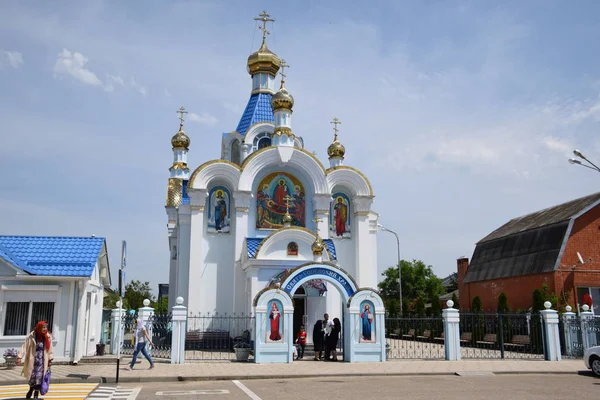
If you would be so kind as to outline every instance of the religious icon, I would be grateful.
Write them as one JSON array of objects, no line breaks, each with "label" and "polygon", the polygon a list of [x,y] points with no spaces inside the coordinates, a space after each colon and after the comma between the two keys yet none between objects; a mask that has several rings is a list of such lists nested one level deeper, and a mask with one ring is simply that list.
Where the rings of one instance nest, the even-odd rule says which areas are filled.
[{"label": "religious icon", "polygon": [[330,231],[338,237],[350,237],[351,224],[350,223],[350,202],[348,196],[342,193],[337,193],[333,195],[333,202],[331,203],[330,218]]},{"label": "religious icon", "polygon": [[305,196],[302,184],[293,176],[289,174],[281,172],[276,172],[265,176],[258,186],[256,197],[257,201],[256,228],[261,229],[277,229],[283,227],[283,218],[288,210],[292,218],[291,226],[304,226],[305,222]]},{"label": "religious icon", "polygon": [[374,342],[374,308],[372,303],[368,301],[363,301],[360,307],[361,311],[360,316],[360,342]]},{"label": "religious icon", "polygon": [[209,196],[208,225],[208,232],[219,232],[226,233],[230,232],[230,215],[229,211],[230,203],[230,198],[229,191],[223,187],[217,187],[212,189]]},{"label": "religious icon", "polygon": [[281,303],[277,300],[272,300],[269,304],[268,308],[269,312],[269,319],[267,323],[267,342],[281,342],[283,333],[283,317],[282,312],[283,308]]},{"label": "religious icon", "polygon": [[293,242],[289,242],[287,246],[287,255],[298,255],[298,245],[297,243],[292,241]]}]

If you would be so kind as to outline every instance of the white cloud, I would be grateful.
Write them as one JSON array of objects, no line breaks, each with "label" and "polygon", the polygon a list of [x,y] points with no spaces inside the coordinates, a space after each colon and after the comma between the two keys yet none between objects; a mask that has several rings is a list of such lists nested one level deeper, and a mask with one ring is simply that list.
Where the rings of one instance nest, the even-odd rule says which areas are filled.
[{"label": "white cloud", "polygon": [[188,119],[191,121],[196,122],[200,124],[210,126],[214,126],[218,121],[218,119],[214,116],[207,113],[202,113],[201,115],[194,113],[189,113]]},{"label": "white cloud", "polygon": [[164,89],[164,93],[166,97],[171,98],[172,96],[170,92],[169,93],[168,89]]},{"label": "white cloud", "polygon": [[560,152],[568,153],[573,150],[573,145],[566,140],[550,136],[543,138],[543,143],[548,149]]},{"label": "white cloud", "polygon": [[136,81],[134,77],[131,77],[130,82],[131,86],[140,93],[145,96],[147,93],[146,88],[143,86],[139,85]]},{"label": "white cloud", "polygon": [[4,66],[9,66],[16,69],[23,65],[23,58],[21,52],[11,51],[0,51],[0,70]]},{"label": "white cloud", "polygon": [[72,52],[64,48],[63,51],[59,54],[54,67],[54,71],[55,75],[67,75],[85,84],[104,88],[104,84],[95,73],[85,68],[85,66],[89,60],[82,54],[78,52]]}]

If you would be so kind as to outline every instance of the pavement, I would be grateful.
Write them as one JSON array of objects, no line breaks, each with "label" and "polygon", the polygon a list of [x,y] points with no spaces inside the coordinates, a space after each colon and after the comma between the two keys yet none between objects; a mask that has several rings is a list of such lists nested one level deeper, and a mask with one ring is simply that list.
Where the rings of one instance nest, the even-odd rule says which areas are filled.
[{"label": "pavement", "polygon": [[[179,364],[155,363],[155,368],[150,370],[146,361],[139,362],[132,371],[125,370],[127,360],[121,363],[119,374],[119,382],[150,382],[228,380],[271,379],[325,377],[358,376],[457,375],[479,374],[489,372],[497,374],[577,374],[586,369],[582,360],[564,360],[555,362],[538,360],[506,360],[464,360],[456,361],[434,360],[392,360],[381,363],[363,363],[321,362],[309,360],[302,360],[289,364],[266,364],[244,363],[228,361]],[[91,363],[75,365],[53,365],[52,370],[52,381],[57,384],[66,383],[115,383],[116,364],[107,364]],[[0,385],[25,384],[25,378],[20,375],[22,368],[18,367],[11,370],[0,368]]]}]

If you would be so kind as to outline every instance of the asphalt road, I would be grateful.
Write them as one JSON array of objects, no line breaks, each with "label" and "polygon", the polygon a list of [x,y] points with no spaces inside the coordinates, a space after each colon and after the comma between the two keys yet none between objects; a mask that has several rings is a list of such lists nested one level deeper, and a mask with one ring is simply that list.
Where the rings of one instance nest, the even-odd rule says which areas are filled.
[{"label": "asphalt road", "polygon": [[260,400],[277,400],[314,398],[345,399],[375,399],[379,400],[405,398],[413,400],[452,399],[471,399],[504,400],[508,399],[533,400],[568,398],[586,399],[597,398],[600,391],[600,379],[590,375],[557,375],[545,374],[543,375],[495,375],[461,376],[348,377],[312,379],[285,379],[232,381],[133,383],[119,386],[132,388],[137,387],[143,388],[136,398],[142,400],[150,399],[167,400],[173,399]]}]

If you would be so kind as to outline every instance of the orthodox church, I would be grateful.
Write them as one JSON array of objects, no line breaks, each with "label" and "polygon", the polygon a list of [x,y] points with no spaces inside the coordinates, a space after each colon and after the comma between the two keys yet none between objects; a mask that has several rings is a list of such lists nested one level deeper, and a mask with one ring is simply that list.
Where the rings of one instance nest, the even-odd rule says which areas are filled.
[{"label": "orthodox church", "polygon": [[[176,297],[181,296],[190,311],[196,313],[253,313],[257,296],[268,288],[278,288],[291,271],[309,263],[319,263],[328,268],[319,270],[324,274],[334,274],[338,269],[351,278],[354,288],[377,288],[377,232],[378,214],[371,210],[374,193],[367,176],[345,163],[345,149],[338,138],[339,119],[333,118],[333,140],[327,150],[329,158],[327,167],[304,147],[304,138],[292,126],[294,99],[286,87],[285,62],[267,47],[266,23],[275,21],[264,11],[257,19],[263,34],[261,47],[247,58],[247,70],[251,78],[250,98],[235,130],[221,136],[221,158],[208,161],[191,171],[187,164],[187,156],[191,143],[183,124],[185,109],[180,108],[180,129],[171,139],[174,161],[170,169],[166,201],[170,254],[169,307],[174,306]],[[332,317],[343,317],[348,297],[326,279],[320,279],[318,273],[288,294],[293,299],[293,327],[295,333],[303,323],[311,336],[313,324],[327,313]]]}]

